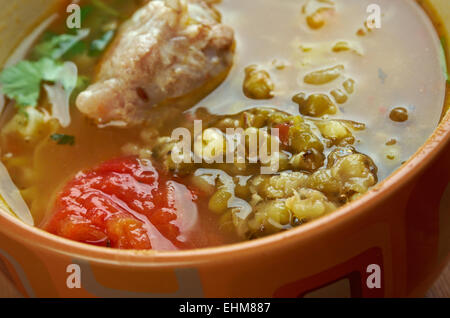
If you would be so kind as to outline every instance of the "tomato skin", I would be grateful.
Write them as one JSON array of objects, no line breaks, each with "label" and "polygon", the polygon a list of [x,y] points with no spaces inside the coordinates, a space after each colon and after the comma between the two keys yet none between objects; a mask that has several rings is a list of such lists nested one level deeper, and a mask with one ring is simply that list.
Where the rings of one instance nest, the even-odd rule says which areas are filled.
[{"label": "tomato skin", "polygon": [[279,139],[283,146],[289,146],[289,130],[293,126],[287,123],[283,123],[273,127],[279,130]]},{"label": "tomato skin", "polygon": [[[54,234],[77,241],[94,245],[124,249],[159,249],[168,250],[189,248],[189,242],[185,240],[189,233],[182,233],[180,228],[187,231],[193,227],[185,229],[179,225],[179,220],[188,217],[195,217],[195,205],[197,196],[183,185],[183,198],[186,202],[178,202],[175,191],[171,190],[170,185],[177,182],[156,170],[150,161],[140,160],[134,157],[112,159],[89,171],[80,173],[64,187],[57,199],[52,217],[44,226],[45,230]],[[185,212],[181,207],[186,205],[187,201],[190,205],[192,211]]]}]

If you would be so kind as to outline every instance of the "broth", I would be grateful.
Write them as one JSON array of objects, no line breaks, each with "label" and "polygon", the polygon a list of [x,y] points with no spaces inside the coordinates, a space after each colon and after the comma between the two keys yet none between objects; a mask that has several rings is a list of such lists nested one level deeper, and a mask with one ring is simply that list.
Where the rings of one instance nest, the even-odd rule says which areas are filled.
[{"label": "broth", "polygon": [[[380,170],[379,177],[384,180],[405,161],[410,158],[432,133],[440,120],[446,87],[439,58],[440,42],[431,22],[423,10],[413,1],[379,1],[383,13],[382,28],[366,36],[355,35],[367,17],[366,9],[372,2],[368,0],[336,1],[340,16],[349,19],[337,19],[317,31],[309,29],[300,13],[298,1],[278,1],[276,10],[271,9],[272,0],[262,0],[256,9],[252,1],[240,1],[238,11],[233,1],[224,1],[220,6],[225,22],[234,27],[238,35],[238,46],[236,63],[227,81],[199,104],[215,112],[224,114],[244,108],[265,105],[273,105],[290,113],[298,114],[298,107],[290,100],[297,92],[328,92],[342,83],[334,82],[319,87],[302,83],[303,75],[323,67],[341,64],[346,65],[346,75],[357,82],[356,93],[340,108],[340,112],[334,116],[365,123],[368,127],[360,136],[359,149],[374,159]],[[242,97],[240,87],[243,80],[242,68],[255,63],[270,64],[274,59],[288,62],[291,66],[282,71],[278,71],[272,67],[273,76],[282,83],[277,95],[273,100],[255,102]],[[339,40],[357,41],[364,50],[364,57],[346,52],[338,54],[331,52],[330,47]],[[399,106],[407,107],[411,112],[411,120],[406,124],[398,124],[388,120],[390,110]],[[397,147],[400,155],[394,160],[387,159],[388,148],[384,144],[392,138],[398,139]],[[317,55],[301,52],[300,45],[316,47]],[[266,34],[278,35],[268,40]]]}]

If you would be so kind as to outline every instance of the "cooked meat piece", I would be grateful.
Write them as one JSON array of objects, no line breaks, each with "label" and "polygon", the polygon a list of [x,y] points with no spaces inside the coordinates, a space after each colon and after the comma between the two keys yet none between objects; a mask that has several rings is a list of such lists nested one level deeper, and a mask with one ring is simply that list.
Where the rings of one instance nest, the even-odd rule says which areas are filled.
[{"label": "cooked meat piece", "polygon": [[80,111],[100,124],[119,122],[129,125],[139,124],[145,120],[147,112],[154,106],[168,100],[184,97],[194,92],[198,94],[199,89],[216,80],[224,77],[231,66],[233,58],[234,30],[220,23],[220,15],[212,6],[211,1],[203,0],[155,0],[149,2],[135,13],[131,19],[122,25],[115,39],[101,61],[94,83],[78,96],[76,103]]}]

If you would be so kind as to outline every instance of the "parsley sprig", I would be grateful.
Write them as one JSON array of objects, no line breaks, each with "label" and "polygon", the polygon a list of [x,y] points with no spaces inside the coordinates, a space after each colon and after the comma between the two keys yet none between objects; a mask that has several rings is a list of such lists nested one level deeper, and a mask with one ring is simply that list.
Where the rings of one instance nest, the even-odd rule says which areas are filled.
[{"label": "parsley sprig", "polygon": [[[0,84],[2,93],[16,102],[16,106],[20,108],[28,106],[36,107],[38,103],[41,90],[41,86],[44,82],[57,83],[61,83],[68,94],[79,92],[78,85],[83,89],[86,85],[85,77],[81,79],[71,72],[67,72],[67,68],[62,61],[69,60],[78,55],[86,54],[92,57],[95,57],[101,54],[112,40],[115,34],[115,30],[108,30],[102,33],[98,34],[98,30],[94,35],[89,28],[85,28],[78,30],[69,30],[63,34],[57,34],[47,31],[42,37],[40,42],[34,47],[30,53],[30,60],[26,60],[4,69],[0,74]],[[95,10],[102,11],[105,15],[116,17],[120,15],[117,11],[103,3],[101,0],[92,1],[92,5],[82,7],[82,21],[85,21],[87,17],[92,15]]]},{"label": "parsley sprig", "polygon": [[49,137],[59,145],[67,145],[71,146],[75,145],[75,137],[70,135],[62,134],[54,134]]},{"label": "parsley sprig", "polygon": [[78,78],[73,78],[73,74],[66,71],[63,63],[48,58],[44,58],[38,61],[22,61],[15,65],[7,68],[0,74],[0,82],[2,86],[2,92],[11,99],[15,100],[17,106],[36,106],[40,95],[41,84],[43,81],[52,82],[60,82],[67,91],[72,91]]},{"label": "parsley sprig", "polygon": [[58,35],[48,32],[45,36],[42,42],[35,46],[31,55],[37,59],[46,58],[50,58],[56,60],[58,60],[64,57],[76,55],[82,53],[85,49],[85,44],[81,40],[85,39],[90,33],[89,29],[80,29],[82,30],[77,30],[75,34],[64,34]]}]

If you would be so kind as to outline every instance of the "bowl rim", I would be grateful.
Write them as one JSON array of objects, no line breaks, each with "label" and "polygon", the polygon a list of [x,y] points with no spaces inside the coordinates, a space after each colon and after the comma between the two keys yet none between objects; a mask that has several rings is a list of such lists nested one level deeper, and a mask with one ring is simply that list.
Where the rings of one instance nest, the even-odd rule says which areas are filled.
[{"label": "bowl rim", "polygon": [[122,250],[95,246],[66,239],[47,232],[37,227],[26,224],[8,213],[0,213],[0,233],[24,244],[29,245],[76,259],[119,265],[126,265],[152,267],[177,266],[220,261],[234,256],[238,253],[239,257],[259,255],[263,248],[265,253],[275,252],[279,250],[280,244],[292,246],[301,242],[316,238],[329,230],[345,224],[359,217],[380,202],[392,195],[394,191],[403,187],[422,172],[444,151],[450,149],[450,96],[449,84],[445,83],[447,89],[443,106],[446,111],[437,127],[426,141],[404,164],[360,198],[319,219],[291,230],[250,241],[241,242],[214,247],[177,251],[131,250]]}]

